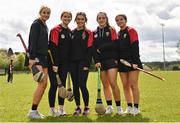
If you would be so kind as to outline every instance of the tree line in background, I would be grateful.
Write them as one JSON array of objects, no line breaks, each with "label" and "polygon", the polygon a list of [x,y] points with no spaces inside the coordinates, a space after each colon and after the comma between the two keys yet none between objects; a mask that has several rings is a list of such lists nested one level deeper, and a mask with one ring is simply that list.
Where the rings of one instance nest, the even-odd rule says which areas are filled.
[{"label": "tree line in background", "polygon": [[[13,61],[14,67],[14,71],[29,71],[28,67],[25,67],[24,65],[25,57],[25,53],[22,53],[16,52],[15,55],[16,56],[14,60]],[[7,51],[8,50],[0,49],[0,69],[7,69],[8,66],[10,62],[10,60],[7,55]],[[154,70],[163,70],[163,62],[143,62],[144,67],[145,69]],[[180,70],[180,61],[178,58],[177,61],[166,62],[166,70]],[[90,67],[90,71],[95,71],[94,62],[92,62]],[[180,56],[180,40],[178,44],[177,47],[178,45],[178,49],[177,51],[179,54]]]},{"label": "tree line in background", "polygon": [[[23,53],[16,52],[15,54],[15,58],[13,60],[14,70],[17,71],[27,71],[28,69],[28,68],[24,66],[25,56],[25,54]],[[10,63],[10,59],[7,55],[7,50],[1,49],[0,50],[0,69],[7,69],[7,68]]]}]

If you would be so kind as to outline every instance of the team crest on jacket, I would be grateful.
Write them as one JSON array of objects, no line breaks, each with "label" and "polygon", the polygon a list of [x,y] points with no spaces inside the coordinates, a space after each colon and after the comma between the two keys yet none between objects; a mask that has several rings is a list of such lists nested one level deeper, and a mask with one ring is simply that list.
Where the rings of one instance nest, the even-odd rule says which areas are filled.
[{"label": "team crest on jacket", "polygon": [[123,36],[123,38],[126,38],[127,36],[126,32]]},{"label": "team crest on jacket", "polygon": [[94,38],[97,38],[98,36],[98,34],[96,34],[95,33]]},{"label": "team crest on jacket", "polygon": [[61,34],[61,39],[64,39],[65,37],[65,35],[63,34]]},{"label": "team crest on jacket", "polygon": [[71,38],[72,39],[74,39],[74,35],[72,33]]},{"label": "team crest on jacket", "polygon": [[106,32],[106,36],[108,37],[109,36],[109,32]]},{"label": "team crest on jacket", "polygon": [[84,32],[83,32],[82,37],[83,41],[86,37],[86,33]]}]

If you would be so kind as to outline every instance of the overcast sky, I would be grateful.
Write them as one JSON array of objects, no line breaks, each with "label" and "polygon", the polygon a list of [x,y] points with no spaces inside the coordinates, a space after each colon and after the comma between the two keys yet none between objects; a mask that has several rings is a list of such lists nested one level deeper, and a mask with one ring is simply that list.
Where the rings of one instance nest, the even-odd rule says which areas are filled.
[{"label": "overcast sky", "polygon": [[49,29],[61,22],[60,21],[60,15],[63,10],[70,10],[73,14],[73,21],[69,24],[72,29],[77,25],[74,22],[74,17],[77,12],[81,11],[86,12],[88,19],[87,28],[93,30],[97,27],[96,16],[99,11],[103,11],[107,13],[109,20],[110,24],[115,27],[118,32],[119,30],[113,18],[118,14],[122,13],[127,15],[128,21],[128,25],[133,27],[137,30],[139,35],[140,49],[140,53],[142,61],[163,61],[162,50],[162,31],[161,23],[165,24],[164,28],[165,40],[165,46],[166,60],[169,61],[176,60],[180,57],[176,52],[177,48],[176,47],[177,42],[180,40],[180,0],[0,0],[0,12],[1,10],[0,19],[0,48],[7,48],[11,47],[15,51],[23,51],[23,48],[19,40],[16,36],[17,33],[20,32],[25,40],[27,45],[28,39],[29,29],[34,19],[38,18],[38,13],[40,6],[45,4],[49,6],[52,12],[50,18],[47,22]]}]

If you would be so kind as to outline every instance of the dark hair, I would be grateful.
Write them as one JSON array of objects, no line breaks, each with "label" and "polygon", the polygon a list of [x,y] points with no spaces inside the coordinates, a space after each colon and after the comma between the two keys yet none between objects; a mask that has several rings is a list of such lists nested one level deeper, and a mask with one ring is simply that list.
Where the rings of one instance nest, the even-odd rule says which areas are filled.
[{"label": "dark hair", "polygon": [[61,14],[61,19],[65,13],[69,14],[71,17],[72,19],[72,13],[69,11],[63,11]]},{"label": "dark hair", "polygon": [[99,14],[101,14],[105,15],[107,22],[108,23],[106,23],[108,27],[110,27],[109,20],[107,14],[104,12],[99,12],[97,15],[96,20],[97,22]]},{"label": "dark hair", "polygon": [[76,15],[75,20],[76,22],[77,16],[79,16],[80,15],[84,17],[85,18],[85,22],[87,22],[87,18],[85,12],[78,12]]},{"label": "dark hair", "polygon": [[124,14],[118,14],[115,18],[115,19],[119,16],[123,17],[127,23],[127,16]]}]

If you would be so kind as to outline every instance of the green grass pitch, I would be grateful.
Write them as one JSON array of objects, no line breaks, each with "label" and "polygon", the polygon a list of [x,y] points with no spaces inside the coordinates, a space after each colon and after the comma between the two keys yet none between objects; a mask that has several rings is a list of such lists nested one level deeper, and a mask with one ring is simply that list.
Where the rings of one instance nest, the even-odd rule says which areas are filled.
[{"label": "green grass pitch", "polygon": [[[127,122],[125,121],[144,122],[154,122],[158,121],[165,122],[175,122],[180,121],[180,72],[166,71],[159,71],[157,72],[152,72],[164,77],[167,81],[161,81],[155,78],[150,76],[143,73],[140,74],[140,80],[139,78],[141,95],[140,102],[140,106],[141,114],[134,117],[129,115],[120,116],[116,114],[115,102],[113,102],[114,112],[112,115],[104,115],[100,116],[96,114],[95,110],[94,110],[96,102],[97,77],[97,73],[93,72],[89,73],[88,83],[88,87],[90,95],[90,115],[86,116],[74,116],[72,115],[75,108],[75,104],[74,101],[72,102],[65,101],[65,109],[68,114],[67,116],[59,117],[49,117],[48,114],[49,113],[48,96],[49,84],[39,106],[38,110],[47,116],[44,120],[31,120],[27,118],[27,113],[31,106],[32,96],[34,90],[36,86],[36,82],[33,82],[31,74],[14,74],[14,80],[12,84],[6,82],[7,76],[0,76],[0,120],[1,122],[5,121],[10,122],[28,122],[33,121],[40,122],[38,121],[55,122],[74,122],[72,121],[81,122],[81,121],[88,122],[94,121],[97,122],[114,122],[114,121],[118,122],[122,121]],[[122,104],[123,109],[125,109],[126,105],[123,93],[122,86],[121,82],[118,75],[118,83],[120,87]],[[81,108],[84,108],[82,98],[81,99]],[[103,102],[105,105],[106,103],[102,92]],[[57,106],[57,98],[56,101],[56,108]]]}]

